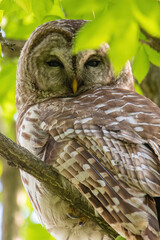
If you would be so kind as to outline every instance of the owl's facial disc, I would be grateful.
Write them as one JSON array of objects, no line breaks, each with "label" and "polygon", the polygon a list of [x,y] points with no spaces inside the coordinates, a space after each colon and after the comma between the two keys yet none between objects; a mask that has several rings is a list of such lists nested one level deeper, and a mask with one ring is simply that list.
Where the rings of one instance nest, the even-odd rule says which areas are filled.
[{"label": "owl's facial disc", "polygon": [[32,69],[36,69],[33,74],[34,74],[35,84],[38,91],[48,92],[52,92],[55,96],[59,95],[60,96],[67,94],[71,92],[71,87],[68,81],[70,75],[73,79],[72,60],[71,53],[71,41],[67,40],[65,37],[58,33],[54,33],[47,36],[38,46],[34,48],[33,53],[30,60],[30,65]]},{"label": "owl's facial disc", "polygon": [[109,84],[112,79],[113,73],[108,59],[106,53],[107,53],[107,49],[103,47],[97,50],[88,50],[78,53],[76,57],[76,73],[78,81],[78,93],[80,93],[89,89],[102,86]]},{"label": "owl's facial disc", "polygon": [[110,76],[109,73],[109,64],[108,60],[106,56],[106,51],[101,49],[97,50],[90,50],[84,51],[79,53],[75,56],[72,55],[72,42],[66,38],[61,34],[55,33],[47,36],[39,45],[35,47],[32,53],[29,64],[32,70],[35,69],[35,71],[31,73],[35,75],[31,78],[35,81],[36,88],[40,93],[40,91],[52,93],[54,97],[61,96],[72,96],[77,95],[91,88],[98,86],[106,85]]}]

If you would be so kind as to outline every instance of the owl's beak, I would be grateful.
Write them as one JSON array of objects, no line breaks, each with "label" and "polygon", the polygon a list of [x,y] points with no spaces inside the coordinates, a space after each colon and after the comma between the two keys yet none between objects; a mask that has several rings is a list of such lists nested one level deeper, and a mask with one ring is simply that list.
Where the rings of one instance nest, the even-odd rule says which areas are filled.
[{"label": "owl's beak", "polygon": [[72,88],[74,95],[77,91],[78,87],[78,83],[76,78],[74,78],[72,84]]}]

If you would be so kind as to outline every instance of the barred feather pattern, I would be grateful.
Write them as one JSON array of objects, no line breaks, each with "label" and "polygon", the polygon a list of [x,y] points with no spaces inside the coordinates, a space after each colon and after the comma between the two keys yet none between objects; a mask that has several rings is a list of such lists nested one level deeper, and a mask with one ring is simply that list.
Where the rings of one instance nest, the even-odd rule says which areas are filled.
[{"label": "barred feather pattern", "polygon": [[[78,189],[82,198],[90,202],[98,213],[103,217],[105,221],[121,235],[127,239],[136,240],[156,240],[160,239],[159,227],[154,197],[160,197],[160,109],[150,100],[131,91],[118,88],[103,87],[90,90],[76,97],[70,98],[54,98],[32,106],[28,108],[24,114],[20,114],[17,125],[17,136],[19,144],[25,147],[34,154],[49,164],[53,165],[56,170],[63,176],[68,179],[70,183]],[[64,240],[82,239],[103,240],[110,239],[99,227],[89,220],[81,227],[77,225],[77,220],[68,218],[66,209],[68,205],[46,189],[44,185],[27,173],[21,172],[22,180],[35,210],[37,213],[41,222],[52,235]]]}]

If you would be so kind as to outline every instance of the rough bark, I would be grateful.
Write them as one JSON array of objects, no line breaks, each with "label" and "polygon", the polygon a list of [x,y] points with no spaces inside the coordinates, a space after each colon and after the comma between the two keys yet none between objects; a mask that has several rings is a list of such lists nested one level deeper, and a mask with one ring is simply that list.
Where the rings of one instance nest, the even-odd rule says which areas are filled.
[{"label": "rough bark", "polygon": [[21,49],[23,48],[25,41],[26,40],[21,40],[7,39],[3,38],[1,34],[0,35],[0,40],[2,47],[3,56],[7,58],[12,58],[19,57]]},{"label": "rough bark", "polygon": [[[95,222],[113,239],[118,235],[103,219],[103,218],[95,216],[95,213],[93,207],[88,205],[86,202],[83,202],[79,199],[75,198],[71,193],[70,189],[64,190],[62,185],[61,178],[60,174],[56,172],[52,166],[48,165],[40,160],[24,148],[19,146],[6,137],[0,133],[0,154],[4,159],[8,160],[9,165],[19,168],[27,172],[38,179],[40,181],[46,184],[47,189],[48,188],[55,193],[64,200],[68,202],[75,207],[88,218]],[[64,179],[68,185],[69,187],[68,180]]]}]

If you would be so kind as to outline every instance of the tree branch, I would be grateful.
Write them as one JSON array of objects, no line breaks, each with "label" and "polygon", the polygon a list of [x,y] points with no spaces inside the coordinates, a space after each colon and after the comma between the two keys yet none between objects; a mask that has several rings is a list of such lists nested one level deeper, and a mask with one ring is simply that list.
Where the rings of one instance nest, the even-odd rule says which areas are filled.
[{"label": "tree branch", "polygon": [[160,38],[154,37],[150,35],[142,29],[141,28],[142,33],[147,37],[147,41],[142,41],[146,44],[147,44],[152,48],[159,52],[160,52]]},{"label": "tree branch", "polygon": [[[8,161],[9,165],[19,168],[30,174],[40,181],[46,184],[47,189],[48,188],[55,193],[62,199],[66,201],[77,209],[85,216],[90,219],[101,227],[107,234],[111,239],[115,239],[118,235],[104,220],[103,218],[99,216],[97,217],[92,206],[87,204],[88,203],[83,201],[79,198],[75,198],[71,193],[70,189],[64,189],[62,183],[62,176],[58,173],[54,169],[53,167],[40,160],[23,147],[19,146],[15,143],[0,133],[0,156],[1,156]],[[68,180],[64,178],[64,181],[68,182]],[[78,194],[79,196],[79,192],[77,189]],[[68,186],[70,186],[69,183]]]},{"label": "tree branch", "polygon": [[2,36],[2,33],[0,33],[0,42],[2,46],[2,50],[4,57],[9,58],[19,57],[21,49],[22,49],[26,41],[24,40],[23,40],[7,39]]}]

